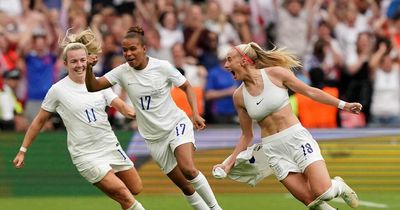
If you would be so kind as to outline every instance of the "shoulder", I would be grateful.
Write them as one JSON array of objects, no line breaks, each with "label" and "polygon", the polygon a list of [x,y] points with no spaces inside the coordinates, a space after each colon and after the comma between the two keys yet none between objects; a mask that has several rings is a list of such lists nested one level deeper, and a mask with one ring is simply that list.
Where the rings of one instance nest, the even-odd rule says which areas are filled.
[{"label": "shoulder", "polygon": [[267,77],[272,77],[276,79],[281,79],[293,76],[295,74],[289,69],[284,68],[282,67],[277,66],[273,67],[270,67],[262,70],[269,76]]},{"label": "shoulder", "polygon": [[131,68],[127,62],[126,62],[124,63],[123,63],[111,70],[111,72],[114,71],[125,71],[131,69]]},{"label": "shoulder", "polygon": [[66,88],[67,85],[64,78],[52,85],[49,89],[46,95],[46,97],[54,98],[58,98],[58,96],[63,95],[63,92],[67,91]]},{"label": "shoulder", "polygon": [[57,82],[52,85],[50,89],[51,90],[55,91],[56,90],[58,91],[63,89],[68,85],[67,82],[67,77],[69,76],[67,76],[63,78]]},{"label": "shoulder", "polygon": [[233,95],[233,99],[236,106],[243,106],[244,99],[243,98],[243,88],[244,84],[243,83],[234,91]]},{"label": "shoulder", "polygon": [[166,60],[162,60],[153,58],[149,60],[149,69],[150,67],[151,71],[155,71],[162,75],[166,76],[168,77],[172,75],[175,76],[179,76],[177,77],[183,76],[176,67]]},{"label": "shoulder", "polygon": [[165,60],[163,60],[155,58],[149,56],[149,63],[150,67],[162,67],[166,68],[164,67],[170,68],[168,67],[173,67],[171,63],[169,61]]},{"label": "shoulder", "polygon": [[125,72],[129,71],[132,67],[131,68],[127,62],[124,63],[114,68],[105,74],[108,75],[116,75],[123,74]]}]

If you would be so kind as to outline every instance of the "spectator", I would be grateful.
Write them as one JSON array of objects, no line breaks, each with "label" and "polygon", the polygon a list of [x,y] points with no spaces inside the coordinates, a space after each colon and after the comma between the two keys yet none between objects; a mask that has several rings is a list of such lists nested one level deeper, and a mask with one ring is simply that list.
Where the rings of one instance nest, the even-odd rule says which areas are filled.
[{"label": "spectator", "polygon": [[[51,51],[50,44],[46,41],[47,35],[44,31],[39,28],[36,28],[32,36],[32,40],[33,44],[32,48],[26,53],[24,57],[26,68],[27,91],[26,106],[25,114],[29,122],[32,122],[39,110],[42,102],[47,92],[51,86],[55,81],[56,69],[56,65],[57,57],[55,53]],[[49,122],[45,127],[45,129],[51,129],[51,123]]]},{"label": "spectator", "polygon": [[276,25],[276,42],[277,46],[284,47],[291,51],[298,57],[302,59],[306,53],[307,49],[307,45],[311,38],[311,32],[313,20],[314,12],[312,8],[314,0],[306,0],[303,6],[303,1],[297,0],[284,0],[281,8],[277,8],[278,12],[278,17]]},{"label": "spectator", "polygon": [[391,36],[390,39],[392,39],[393,45],[393,47],[397,50],[395,51],[400,51],[400,10],[397,10],[399,11],[395,13],[391,20],[391,22],[389,31],[391,31],[390,36]]},{"label": "spectator", "polygon": [[207,71],[204,66],[196,64],[197,60],[187,56],[184,50],[183,44],[179,43],[175,43],[172,47],[171,49],[173,57],[174,64],[177,69],[180,70],[190,83],[193,87],[200,87],[203,89],[205,88],[207,77]]},{"label": "spectator", "polygon": [[236,6],[237,7],[243,5],[245,5],[245,1],[243,0],[214,0],[220,5],[222,13],[229,15],[233,13]]},{"label": "spectator", "polygon": [[177,17],[175,13],[170,11],[166,11],[161,14],[159,20],[159,24],[156,24],[156,27],[159,32],[160,36],[161,43],[161,47],[169,49],[171,49],[174,44],[177,43],[183,43],[184,39],[182,30],[179,28],[178,23]]},{"label": "spectator", "polygon": [[254,41],[260,44],[272,49],[275,42],[276,44],[276,22],[278,17],[278,13],[277,9],[280,1],[274,0],[249,0],[249,4],[251,12],[250,16],[251,15],[250,19],[253,37]]},{"label": "spectator", "polygon": [[334,42],[327,41],[326,39],[320,38],[314,44],[314,48],[311,55],[305,57],[304,65],[304,69],[308,75],[311,70],[317,68],[322,70],[325,78],[323,78],[326,84],[326,85],[330,86],[337,87],[340,79],[340,75],[343,68],[342,58],[340,53],[334,44]]},{"label": "spectator", "polygon": [[187,10],[185,16],[186,20],[183,32],[184,34],[184,38],[185,48],[187,55],[192,56],[199,59],[200,63],[208,69],[214,65],[218,63],[218,60],[207,56],[207,52],[209,51],[209,45],[211,41],[209,35],[210,31],[205,28],[203,12],[200,5],[191,5]]},{"label": "spectator", "polygon": [[[353,101],[359,101],[363,105],[363,109],[360,115],[349,115],[342,112],[340,113],[346,115],[344,116],[341,115],[342,121],[342,126],[347,127],[364,127],[369,120],[372,89],[372,84],[370,80],[370,71],[371,65],[370,60],[373,53],[373,48],[375,39],[374,35],[368,32],[363,32],[358,35],[356,43],[357,49],[357,57],[355,58],[355,62],[351,65],[347,65],[345,70],[342,75],[340,85],[340,94],[343,99]],[[353,122],[349,124],[345,122]]]},{"label": "spectator", "polygon": [[400,70],[398,60],[398,55],[395,53],[389,53],[389,47],[385,42],[381,42],[376,53],[375,52],[371,59],[371,76],[374,90],[372,95],[371,110],[371,119],[368,125],[372,127],[400,126]]},{"label": "spectator", "polygon": [[[330,1],[329,8],[329,21],[330,25],[334,28],[334,32],[336,37],[343,52],[345,60],[346,65],[352,65],[357,58],[357,43],[356,45],[358,35],[362,32],[369,31],[370,27],[365,19],[358,15],[358,11],[356,7],[353,3],[345,1],[337,4],[336,5],[335,1]],[[345,11],[344,21],[340,21],[336,15],[337,8],[338,6],[346,7],[341,9]]]},{"label": "spectator", "polygon": [[23,106],[21,102],[17,98],[15,92],[18,85],[21,74],[19,70],[14,69],[14,70],[3,72],[4,83],[3,88],[0,92],[0,130],[8,130],[23,131],[27,129],[28,123],[23,114]]},{"label": "spectator", "polygon": [[208,70],[207,84],[205,96],[208,115],[206,119],[208,122],[220,124],[232,124],[237,123],[237,114],[232,97],[234,92],[238,86],[238,83],[234,80],[233,75],[222,66],[225,60],[225,56],[227,52],[223,53],[221,52],[219,57],[221,64],[215,66]]},{"label": "spectator", "polygon": [[161,38],[159,33],[156,29],[152,28],[147,31],[145,36],[147,47],[147,51],[149,55],[149,56],[164,60],[167,60],[172,63],[172,57],[170,48],[165,47],[161,45]]},{"label": "spectator", "polygon": [[17,51],[17,43],[14,43],[11,41],[12,37],[11,39],[12,34],[0,25],[0,73],[9,70],[17,68],[17,64],[19,59],[19,54]]},{"label": "spectator", "polygon": [[217,34],[218,36],[218,50],[222,50],[226,47],[231,45],[235,45],[240,43],[239,35],[232,25],[232,24],[228,22],[227,16],[223,13],[222,12],[220,7],[218,3],[214,1],[209,1],[207,4],[207,17],[205,23],[205,27],[209,30]]},{"label": "spectator", "polygon": [[231,16],[232,22],[239,35],[241,42],[248,42],[252,41],[252,33],[250,25],[250,12],[245,5],[241,5],[236,7],[232,15]]},{"label": "spectator", "polygon": [[[183,74],[192,86],[197,98],[198,104],[198,112],[203,117],[205,104],[204,103],[204,91],[206,83],[207,77],[207,71],[204,66],[200,65],[196,65],[194,59],[186,56],[183,46],[183,44],[179,43],[175,43],[172,47],[171,51],[172,51],[173,58],[175,67]],[[189,102],[184,91],[180,90],[179,88],[173,87],[172,90],[172,96],[174,100],[178,107],[182,109],[190,117],[192,117],[193,113],[190,106]]]},{"label": "spectator", "polygon": [[[0,75],[1,75],[7,71],[17,68],[17,65],[20,58],[19,54],[17,51],[17,45],[11,41],[13,35],[8,31],[1,25],[0,26]],[[3,77],[0,77],[0,89],[4,88],[3,87]],[[0,10],[0,19],[2,15],[2,14]]]}]

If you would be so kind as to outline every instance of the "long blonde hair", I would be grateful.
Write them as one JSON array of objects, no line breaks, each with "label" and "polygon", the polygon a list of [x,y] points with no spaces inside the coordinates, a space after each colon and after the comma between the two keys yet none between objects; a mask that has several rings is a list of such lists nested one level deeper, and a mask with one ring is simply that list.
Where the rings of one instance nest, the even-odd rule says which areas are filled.
[{"label": "long blonde hair", "polygon": [[261,48],[258,44],[254,42],[249,42],[251,43],[237,45],[236,48],[240,50],[243,54],[249,57],[255,64],[257,68],[263,68],[267,67],[278,66],[289,69],[293,69],[302,66],[301,62],[292,54],[285,50],[285,48],[279,48],[275,47],[271,50],[267,51]]},{"label": "long blonde hair", "polygon": [[[67,31],[65,36],[61,42],[60,44],[60,48],[63,49],[62,56],[63,60],[66,61],[66,54],[69,50],[78,49],[82,49],[76,45],[77,43],[82,44],[85,48],[86,52],[89,54],[97,54],[101,53],[102,48],[101,47],[101,43],[96,37],[95,33],[89,28],[77,34],[73,34],[69,33],[70,29],[68,30]],[[73,44],[74,47],[69,46]]]}]

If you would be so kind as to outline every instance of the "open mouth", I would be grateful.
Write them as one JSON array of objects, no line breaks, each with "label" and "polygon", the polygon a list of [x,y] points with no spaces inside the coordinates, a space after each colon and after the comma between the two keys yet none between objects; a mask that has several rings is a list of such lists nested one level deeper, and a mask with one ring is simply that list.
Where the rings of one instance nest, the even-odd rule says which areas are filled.
[{"label": "open mouth", "polygon": [[81,69],[75,69],[74,71],[79,74],[86,72],[85,71],[85,69],[83,68]]},{"label": "open mouth", "polygon": [[233,76],[234,79],[236,79],[236,73],[234,71],[230,71],[230,72]]},{"label": "open mouth", "polygon": [[135,61],[136,60],[132,58],[128,58],[127,60],[126,58],[127,63],[131,66],[133,66]]},{"label": "open mouth", "polygon": [[234,77],[235,76],[235,72],[231,71],[231,73]]}]

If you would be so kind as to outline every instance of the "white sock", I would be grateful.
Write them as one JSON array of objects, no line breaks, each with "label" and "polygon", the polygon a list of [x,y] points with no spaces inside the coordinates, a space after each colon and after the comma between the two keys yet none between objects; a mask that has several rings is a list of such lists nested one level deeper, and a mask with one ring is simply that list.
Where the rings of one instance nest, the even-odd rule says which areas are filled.
[{"label": "white sock", "polygon": [[189,204],[196,210],[209,210],[209,208],[205,202],[195,190],[194,194],[187,196],[188,195],[184,195]]},{"label": "white sock", "polygon": [[199,172],[198,176],[193,179],[188,181],[191,182],[195,189],[201,197],[207,204],[212,210],[218,210],[222,208],[218,205],[218,203],[210,186],[205,176],[199,171]]},{"label": "white sock", "polygon": [[317,199],[325,201],[328,201],[332,199],[337,197],[343,193],[343,189],[344,189],[343,183],[335,180],[331,180],[331,187],[324,193],[317,198]]},{"label": "white sock", "polygon": [[135,201],[131,207],[126,210],[145,210],[145,209],[139,201],[135,200]]}]

